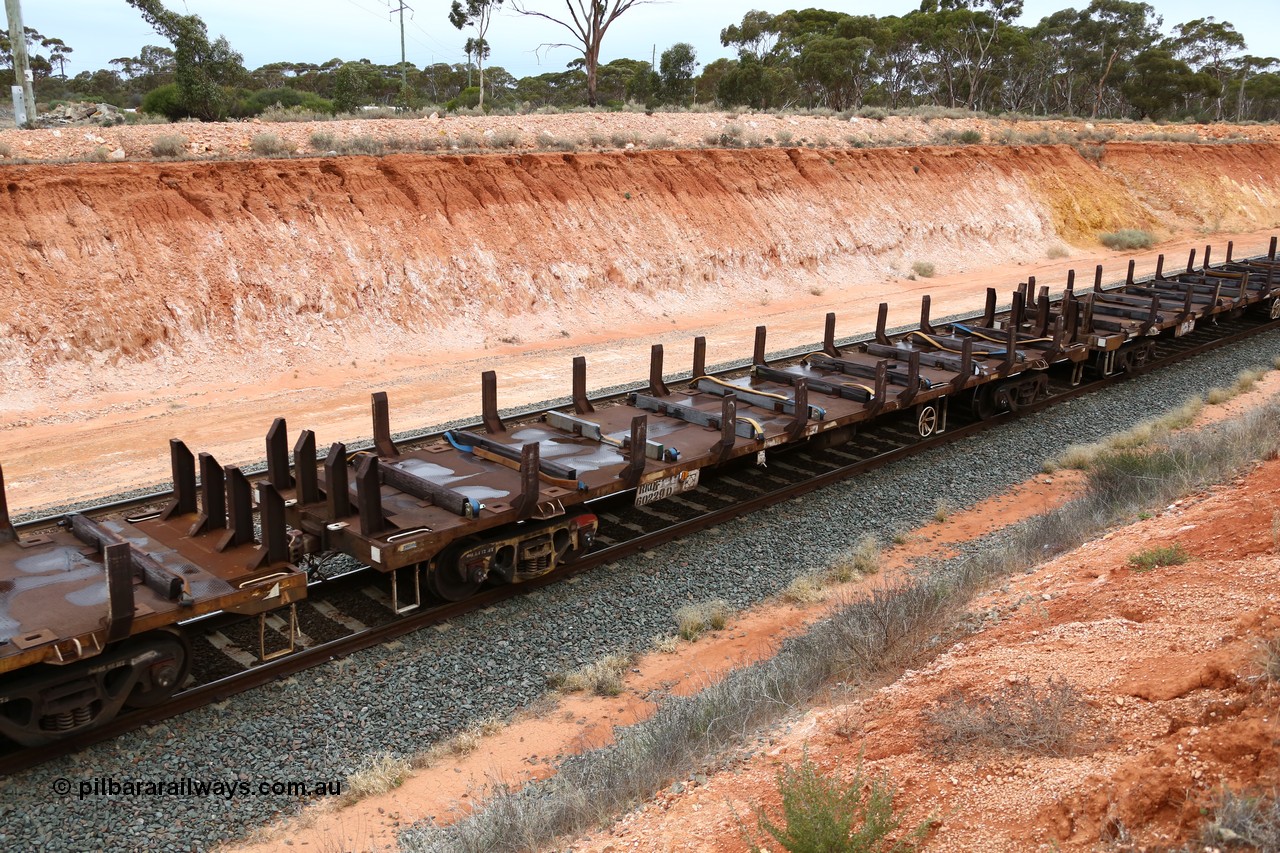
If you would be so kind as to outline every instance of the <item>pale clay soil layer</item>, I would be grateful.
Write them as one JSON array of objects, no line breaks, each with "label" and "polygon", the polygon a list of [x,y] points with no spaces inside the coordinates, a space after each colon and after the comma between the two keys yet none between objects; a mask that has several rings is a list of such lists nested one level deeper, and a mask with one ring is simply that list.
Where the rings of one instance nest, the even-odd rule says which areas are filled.
[{"label": "pale clay soil layer", "polygon": [[[480,371],[498,371],[500,405],[515,406],[566,394],[572,356],[587,356],[589,386],[599,388],[645,376],[650,344],[664,344],[668,372],[688,368],[693,336],[707,335],[711,363],[748,356],[755,323],[768,323],[771,351],[815,342],[826,311],[836,311],[840,336],[869,331],[878,301],[889,301],[891,325],[915,321],[921,295],[932,294],[934,317],[980,308],[988,285],[1007,295],[1028,275],[1058,291],[1073,267],[1086,284],[1098,262],[1109,282],[1121,278],[1129,255],[1101,249],[1097,234],[1124,228],[1148,228],[1163,242],[1136,257],[1139,274],[1150,272],[1160,251],[1180,265],[1190,249],[1235,239],[1237,255],[1261,253],[1280,222],[1280,151],[1272,126],[1239,127],[1197,127],[1202,136],[1244,134],[1250,142],[1206,145],[1114,141],[1090,158],[1070,145],[646,151],[387,156],[2,165],[0,217],[10,238],[0,243],[0,452],[13,509],[34,509],[167,479],[167,441],[174,436],[230,465],[259,460],[272,417],[315,431],[320,445],[369,435],[368,393],[387,390],[396,431],[476,414]],[[677,144],[695,146],[708,123],[736,121],[724,114],[572,115],[322,123],[334,134],[407,134],[406,127],[471,127],[476,133],[517,124],[569,136],[597,126],[622,134],[642,122],[665,122]],[[38,157],[75,157],[85,134],[112,134],[131,159],[145,156],[156,132],[184,132],[243,157],[258,124],[181,125],[0,133],[15,151]],[[742,116],[774,139],[782,126],[825,127],[828,123],[926,140],[943,128],[977,123],[988,136],[1058,127],[1055,123],[901,119],[851,123],[814,117]],[[281,124],[267,131],[307,135],[319,125]],[[916,263],[933,264],[935,277],[911,279]],[[1119,136],[1159,128],[1117,124]]]},{"label": "pale clay soil layer", "polygon": [[[1280,552],[1271,523],[1280,494],[1280,460],[1269,460],[1235,481],[1185,498],[1138,523],[1119,528],[976,599],[968,611],[995,617],[918,669],[861,693],[840,692],[746,744],[752,754],[717,772],[695,767],[697,779],[661,793],[607,829],[554,845],[578,853],[661,851],[749,853],[741,827],[753,828],[757,808],[778,815],[777,773],[808,755],[821,769],[847,779],[862,755],[865,772],[888,775],[898,789],[896,802],[907,826],[934,818],[924,851],[1166,850],[1194,840],[1220,788],[1269,790],[1280,783],[1280,691],[1260,676],[1257,641],[1280,634]],[[724,630],[637,661],[620,697],[565,696],[483,739],[475,751],[414,773],[397,789],[341,808],[328,803],[260,833],[261,840],[227,850],[267,853],[289,838],[293,850],[394,850],[396,833],[418,820],[452,821],[483,801],[488,787],[544,777],[566,755],[609,742],[613,727],[628,725],[652,713],[654,694],[688,695],[735,668],[770,655],[780,641],[845,601],[895,577],[912,559],[953,555],[955,545],[1061,504],[1080,492],[1081,475],[1062,471],[1030,481],[918,531],[884,554],[884,573],[832,589],[826,603],[802,606],[771,602],[735,617]],[[1089,723],[1079,754],[1057,757],[974,749],[944,759],[937,754],[923,715],[954,689],[972,696],[993,695],[1019,681],[1042,687],[1051,678],[1069,683],[1086,702]],[[1272,371],[1254,391],[1201,413],[1196,428],[1242,414],[1280,394],[1280,374]],[[1189,563],[1140,573],[1127,566],[1128,555],[1176,541],[1192,555]],[[1107,847],[1104,839],[1128,832],[1133,846]]]}]

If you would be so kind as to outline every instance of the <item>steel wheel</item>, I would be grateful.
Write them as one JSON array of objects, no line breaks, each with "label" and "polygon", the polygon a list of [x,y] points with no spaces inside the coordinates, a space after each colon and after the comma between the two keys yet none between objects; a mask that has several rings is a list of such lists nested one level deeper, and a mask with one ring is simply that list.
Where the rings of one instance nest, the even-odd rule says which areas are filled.
[{"label": "steel wheel", "polygon": [[187,677],[190,667],[189,649],[184,639],[175,634],[165,632],[153,637],[141,640],[134,645],[135,655],[153,651],[157,654],[152,660],[144,664],[137,683],[124,703],[127,708],[140,709],[155,707],[169,700]]},{"label": "steel wheel", "polygon": [[485,578],[467,574],[466,568],[459,563],[459,557],[472,543],[459,543],[445,550],[437,559],[434,568],[424,566],[424,581],[429,592],[437,598],[446,601],[460,601],[473,595],[481,586]]}]

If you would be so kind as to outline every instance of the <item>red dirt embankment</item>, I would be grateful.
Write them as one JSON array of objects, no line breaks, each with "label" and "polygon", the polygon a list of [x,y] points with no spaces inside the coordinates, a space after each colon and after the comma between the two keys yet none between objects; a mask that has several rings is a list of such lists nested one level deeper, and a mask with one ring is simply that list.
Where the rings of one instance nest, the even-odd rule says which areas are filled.
[{"label": "red dirt embankment", "polygon": [[818,281],[875,280],[928,260],[944,275],[976,264],[1041,258],[1060,241],[1091,247],[1098,232],[1136,226],[1167,234],[1200,230],[1251,230],[1275,224],[1280,203],[1280,146],[1251,144],[1199,146],[1111,144],[1099,165],[1069,147],[726,151],[704,150],[505,156],[402,156],[253,161],[10,167],[0,200],[0,222],[10,238],[1,244],[5,391],[0,410],[31,403],[33,389],[52,373],[107,392],[120,380],[93,369],[151,363],[174,377],[210,375],[248,382],[262,370],[335,363],[337,348],[361,354],[456,348],[614,327],[619,316],[651,318],[803,294]]},{"label": "red dirt embankment", "polygon": [[[262,435],[274,415],[315,430],[322,442],[368,435],[368,392],[391,392],[394,430],[475,415],[479,370],[499,372],[501,405],[519,405],[566,394],[570,356],[586,355],[592,388],[642,377],[651,343],[665,344],[671,372],[688,363],[690,338],[705,334],[712,362],[748,354],[754,324],[769,323],[771,350],[815,341],[826,311],[838,312],[840,335],[870,330],[877,301],[889,301],[891,324],[911,322],[927,292],[936,317],[978,307],[988,285],[1009,291],[1029,274],[1060,288],[1068,268],[1105,263],[1108,281],[1119,277],[1128,258],[1099,246],[1098,231],[1150,227],[1165,243],[1137,257],[1140,272],[1150,272],[1158,250],[1182,259],[1190,247],[1235,238],[1240,254],[1262,252],[1280,218],[1280,145],[1111,143],[1099,162],[1069,146],[834,149],[669,150],[615,153],[304,158],[270,160],[0,166],[0,336],[0,449],[12,508],[28,508],[101,496],[168,477],[166,440],[175,436],[231,465],[262,458]],[[910,281],[917,261],[935,265],[937,277]]]}]

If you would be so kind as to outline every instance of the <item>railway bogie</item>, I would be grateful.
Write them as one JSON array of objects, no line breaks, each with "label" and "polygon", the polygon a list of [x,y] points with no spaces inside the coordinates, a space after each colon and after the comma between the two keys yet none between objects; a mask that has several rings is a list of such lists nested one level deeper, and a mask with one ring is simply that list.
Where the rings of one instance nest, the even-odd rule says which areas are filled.
[{"label": "railway bogie", "polygon": [[[648,387],[606,401],[588,399],[586,359],[573,360],[571,404],[507,424],[499,414],[497,376],[482,374],[480,424],[403,446],[393,440],[386,394],[372,395],[372,448],[352,452],[335,442],[318,462],[316,436],[304,429],[290,450],[286,423],[278,418],[266,435],[267,474],[252,482],[236,468],[222,468],[206,453],[197,460],[180,440],[170,443],[173,497],[161,512],[129,518],[69,516],[55,529],[22,540],[7,521],[0,478],[0,732],[27,744],[98,725],[126,706],[161,702],[180,685],[187,661],[180,625],[199,615],[219,611],[259,617],[286,607],[293,627],[295,606],[308,592],[300,562],[331,553],[346,554],[385,576],[392,610],[401,615],[435,601],[463,600],[487,584],[529,582],[589,551],[599,529],[593,502],[626,494],[640,506],[695,490],[704,475],[732,462],[766,462],[771,451],[807,443],[831,445],[887,418],[922,438],[946,432],[949,420],[964,414],[981,420],[1032,406],[1048,394],[1050,372],[1075,385],[1085,372],[1104,377],[1143,369],[1159,339],[1186,336],[1200,325],[1252,311],[1280,319],[1280,271],[1274,238],[1267,256],[1209,263],[1209,248],[1197,267],[1194,251],[1185,269],[1167,275],[1162,256],[1152,277],[1135,280],[1133,263],[1123,284],[1105,289],[1099,266],[1091,290],[1076,292],[1074,272],[1057,299],[1031,278],[1018,287],[1007,310],[997,311],[997,291],[989,288],[983,313],[963,322],[934,322],[924,296],[918,327],[901,335],[886,330],[888,306],[881,304],[873,336],[852,344],[837,344],[835,315],[827,315],[822,345],[804,357],[770,361],[766,356],[767,330],[758,326],[750,365],[714,375],[706,370],[706,341],[694,340],[691,380],[668,387],[662,346],[652,347]],[[270,656],[260,638],[258,661]]]}]

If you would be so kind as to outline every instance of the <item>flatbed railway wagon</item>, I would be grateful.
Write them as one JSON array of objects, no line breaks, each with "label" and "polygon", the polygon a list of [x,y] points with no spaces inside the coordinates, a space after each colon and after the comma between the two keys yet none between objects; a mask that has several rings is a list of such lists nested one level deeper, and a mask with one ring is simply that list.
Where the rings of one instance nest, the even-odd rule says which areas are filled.
[{"label": "flatbed railway wagon", "polygon": [[627,492],[640,505],[690,493],[706,473],[737,460],[765,462],[770,452],[808,442],[839,443],[872,422],[895,417],[923,438],[944,432],[953,406],[981,419],[1029,405],[1045,395],[1051,370],[1078,383],[1086,372],[1103,377],[1139,368],[1152,356],[1154,341],[1249,311],[1280,319],[1275,238],[1266,256],[1236,261],[1230,246],[1219,265],[1191,254],[1186,269],[1167,275],[1162,257],[1153,276],[1135,280],[1133,263],[1121,285],[1104,289],[1099,266],[1091,289],[1077,293],[1073,272],[1057,299],[1032,279],[1019,286],[1007,311],[997,311],[997,291],[989,289],[983,313],[967,321],[933,323],[926,295],[917,329],[891,336],[886,330],[887,305],[880,305],[875,334],[862,343],[838,345],[830,313],[820,349],[799,358],[767,360],[765,327],[758,327],[750,366],[713,375],[706,370],[706,341],[695,339],[690,380],[668,386],[661,345],[652,349],[648,387],[607,401],[588,399],[586,359],[573,360],[571,404],[507,424],[499,414],[496,374],[481,375],[481,423],[402,446],[393,440],[386,394],[372,394],[373,447],[352,452],[337,442],[318,460],[315,434],[304,429],[290,448],[286,423],[277,418],[266,435],[266,476],[252,479],[175,439],[169,445],[174,491],[162,510],[139,515],[73,513],[25,538],[9,522],[0,474],[0,733],[21,744],[39,744],[98,726],[126,709],[162,704],[181,686],[190,663],[184,626],[210,613],[240,614],[259,618],[258,661],[292,651],[292,644],[269,653],[262,628],[269,613],[282,614],[292,638],[298,601],[307,595],[307,562],[345,553],[387,578],[391,610],[402,615],[436,601],[462,601],[486,584],[528,582],[589,552],[598,530],[595,502]]}]

